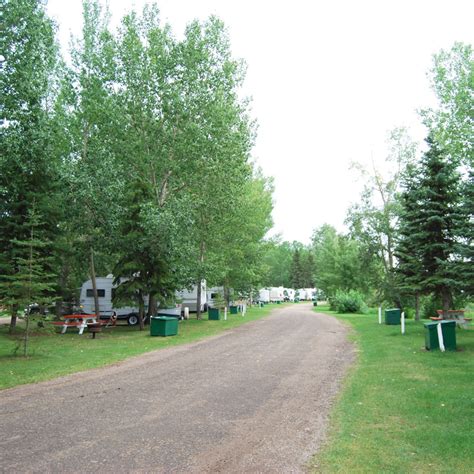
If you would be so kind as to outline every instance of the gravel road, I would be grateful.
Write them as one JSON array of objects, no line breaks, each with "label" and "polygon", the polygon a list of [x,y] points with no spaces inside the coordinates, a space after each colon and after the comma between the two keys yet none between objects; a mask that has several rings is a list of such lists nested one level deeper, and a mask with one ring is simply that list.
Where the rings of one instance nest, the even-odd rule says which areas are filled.
[{"label": "gravel road", "polygon": [[149,353],[109,367],[75,374],[46,382],[0,391],[0,472],[161,472],[165,473],[244,472],[304,472],[305,464],[324,439],[328,413],[346,370],[354,359],[354,347],[346,340],[347,329],[334,318],[313,312],[308,303],[274,309],[270,316],[204,341]]}]

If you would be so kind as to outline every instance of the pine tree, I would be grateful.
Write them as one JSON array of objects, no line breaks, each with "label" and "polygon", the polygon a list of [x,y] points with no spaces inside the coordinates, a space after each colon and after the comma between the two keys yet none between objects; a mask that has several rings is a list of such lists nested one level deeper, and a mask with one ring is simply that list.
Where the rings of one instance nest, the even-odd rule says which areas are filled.
[{"label": "pine tree", "polygon": [[29,230],[29,235],[23,240],[12,240],[12,245],[15,250],[14,267],[14,272],[0,275],[0,302],[11,310],[13,308],[26,308],[25,312],[26,328],[24,334],[24,357],[28,352],[28,345],[30,321],[30,307],[33,303],[44,306],[54,301],[54,283],[55,275],[48,272],[51,265],[51,257],[46,256],[51,245],[47,240],[43,240],[41,234],[42,222],[33,202],[33,208],[29,210],[25,225]]},{"label": "pine tree", "polygon": [[398,235],[395,253],[398,263],[395,273],[398,289],[402,295],[410,295],[415,297],[415,319],[419,320],[419,297],[421,290],[422,267],[420,251],[421,247],[421,236],[420,232],[421,218],[420,195],[418,183],[416,177],[419,170],[414,166],[410,166],[407,170],[403,184],[404,190],[401,194],[400,199],[401,209],[399,218]]},{"label": "pine tree", "polygon": [[461,178],[457,170],[457,164],[452,160],[448,160],[430,135],[427,140],[429,147],[421,162],[421,174],[418,186],[419,198],[419,208],[415,222],[419,224],[419,230],[416,234],[416,241],[419,245],[419,255],[421,267],[421,272],[419,281],[421,290],[426,293],[433,293],[441,298],[445,315],[453,303],[453,293],[461,289],[465,286],[458,268],[464,264],[459,251],[459,243],[464,238],[466,215],[462,207],[461,184]]},{"label": "pine tree", "polygon": [[292,259],[290,270],[290,280],[293,288],[302,288],[304,283],[303,280],[303,271],[302,267],[300,251],[297,249],[295,249]]}]

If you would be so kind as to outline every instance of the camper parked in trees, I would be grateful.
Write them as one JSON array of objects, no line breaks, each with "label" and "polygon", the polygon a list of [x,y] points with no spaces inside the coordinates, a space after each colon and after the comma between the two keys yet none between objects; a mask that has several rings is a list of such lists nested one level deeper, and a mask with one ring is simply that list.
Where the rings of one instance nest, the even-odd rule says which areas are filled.
[{"label": "camper parked in trees", "polygon": [[[132,326],[136,325],[139,321],[138,317],[139,313],[138,307],[132,306],[113,306],[114,291],[117,286],[113,284],[114,278],[112,274],[105,277],[96,277],[96,283],[99,305],[99,310],[101,318],[105,319],[115,315],[118,320],[126,320],[128,324]],[[95,307],[92,280],[88,280],[81,286],[80,299],[81,310],[86,313],[95,313]],[[180,303],[171,308],[159,308],[157,313],[182,318],[184,309]],[[145,307],[144,309],[145,315],[148,311],[148,297],[145,295]],[[196,301],[194,301],[194,307],[196,307]]]}]

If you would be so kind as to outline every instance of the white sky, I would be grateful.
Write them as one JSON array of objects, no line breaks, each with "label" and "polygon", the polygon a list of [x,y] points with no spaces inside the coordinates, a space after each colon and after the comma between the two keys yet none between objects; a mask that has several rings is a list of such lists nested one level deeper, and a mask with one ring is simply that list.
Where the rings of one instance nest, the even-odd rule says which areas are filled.
[{"label": "white sky", "polygon": [[[351,161],[382,163],[386,155],[385,143],[388,131],[398,126],[409,126],[413,137],[422,142],[425,133],[415,110],[435,104],[426,73],[431,66],[432,55],[442,49],[450,49],[455,41],[474,43],[474,2],[470,0],[313,0],[274,1],[266,0],[162,0],[157,2],[164,22],[170,23],[176,36],[181,35],[186,24],[194,18],[205,19],[212,14],[219,16],[228,27],[234,56],[244,59],[248,66],[245,93],[253,98],[252,111],[260,126],[254,156],[266,175],[275,177],[274,233],[281,233],[284,239],[308,243],[315,227],[328,223],[341,230],[348,206],[358,200],[361,184],[355,172],[348,169]],[[48,13],[58,22],[61,43],[67,45],[70,33],[80,34],[82,0],[49,0]],[[108,0],[113,25],[133,6],[140,10],[146,1]]]}]

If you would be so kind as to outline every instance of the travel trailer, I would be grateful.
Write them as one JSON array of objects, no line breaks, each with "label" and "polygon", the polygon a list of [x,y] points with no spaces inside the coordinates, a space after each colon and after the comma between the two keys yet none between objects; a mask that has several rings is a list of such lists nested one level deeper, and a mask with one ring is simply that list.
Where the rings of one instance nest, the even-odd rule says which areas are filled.
[{"label": "travel trailer", "polygon": [[259,291],[259,301],[265,303],[270,303],[270,290],[266,289],[262,289],[260,290]]},{"label": "travel trailer", "polygon": [[273,302],[282,302],[284,299],[284,293],[283,295],[284,288],[282,287],[271,287],[270,290],[270,301]]},{"label": "travel trailer", "polygon": [[[184,311],[185,307],[189,308],[190,312],[197,312],[197,286],[194,286],[191,290],[185,289],[176,292],[176,298],[181,301],[181,305]],[[200,306],[201,308],[201,312],[206,312],[208,305],[208,293],[206,287],[206,282],[203,280],[201,283],[201,302]]]},{"label": "travel trailer", "polygon": [[284,296],[284,300],[287,301],[294,302],[295,300],[295,290],[290,288],[285,288],[283,292]]},{"label": "travel trailer", "polygon": [[[114,289],[117,286],[113,284],[114,277],[110,274],[105,277],[97,277],[96,282],[101,318],[105,319],[115,315],[118,320],[126,320],[131,327],[139,323],[138,317],[139,311],[138,307],[130,306],[114,307],[112,302]],[[95,308],[94,297],[92,284],[92,280],[88,280],[81,286],[80,299],[80,303],[82,310],[86,313],[95,313]],[[172,308],[164,308],[158,309],[157,313],[164,315],[173,316],[178,318],[182,318],[183,310],[181,303]],[[145,315],[148,310],[148,297],[145,297]]]}]

